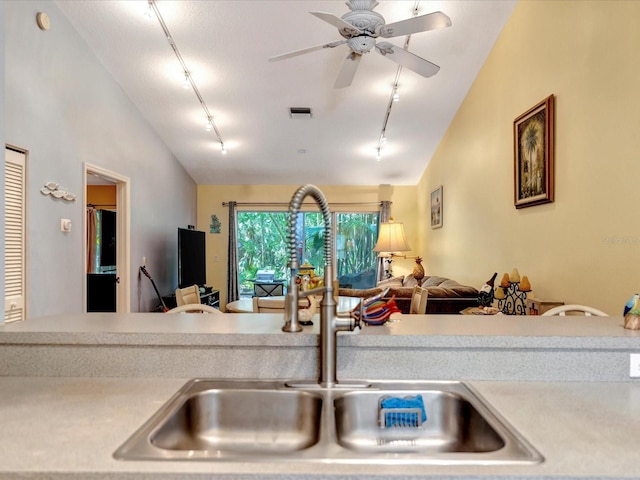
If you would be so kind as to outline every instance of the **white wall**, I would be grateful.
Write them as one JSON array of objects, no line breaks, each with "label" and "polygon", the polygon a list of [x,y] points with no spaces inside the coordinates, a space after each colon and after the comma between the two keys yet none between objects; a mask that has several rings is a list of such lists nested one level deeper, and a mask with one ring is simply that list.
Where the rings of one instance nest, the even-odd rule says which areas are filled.
[{"label": "white wall", "polygon": [[[2,122],[0,120],[0,145],[4,146],[5,142],[5,132],[4,128],[6,121],[4,114],[4,80],[5,76],[4,69],[4,62],[0,62],[0,110],[3,114]],[[5,217],[4,208],[0,208],[0,261],[4,266],[5,260],[5,227],[4,229]],[[4,24],[4,2],[0,2],[0,30],[0,52],[4,52],[4,32],[2,28]],[[3,156],[3,165],[0,173],[3,180],[0,184],[0,198],[4,199],[5,190],[4,187],[5,166]],[[4,274],[0,276],[0,291],[2,294],[4,303],[4,293],[5,279]],[[0,319],[0,324],[4,323],[4,313]]]},{"label": "white wall", "polygon": [[[84,266],[83,255],[83,218],[85,213],[83,185],[83,163],[87,162],[129,177],[131,182],[131,311],[146,311],[158,302],[147,278],[139,278],[138,268],[143,255],[162,293],[168,293],[175,289],[177,281],[177,227],[196,223],[196,184],[143,118],[130,100],[92,52],[53,2],[31,1],[27,2],[4,2],[5,74],[5,124],[4,141],[29,150],[27,205],[27,246],[29,305],[29,317],[82,311]],[[74,203],[61,202],[40,194],[39,190],[46,181],[58,182],[79,197]],[[36,23],[36,14],[44,10],[51,18],[51,30],[41,32]],[[70,234],[60,233],[60,218],[70,218],[74,227]]]}]

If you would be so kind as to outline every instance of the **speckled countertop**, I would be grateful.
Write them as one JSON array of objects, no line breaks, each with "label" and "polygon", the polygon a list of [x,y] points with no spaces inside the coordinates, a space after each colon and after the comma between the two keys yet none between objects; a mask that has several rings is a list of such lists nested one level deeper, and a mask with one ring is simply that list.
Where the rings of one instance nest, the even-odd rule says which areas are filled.
[{"label": "speckled countertop", "polygon": [[112,453],[188,379],[164,379],[0,377],[0,424],[2,428],[3,446],[0,450],[0,478],[84,478],[186,479],[191,478],[346,478],[513,478],[640,478],[637,443],[640,436],[640,383],[471,382],[474,388],[546,458],[542,464],[525,466],[402,466],[295,463],[178,462],[122,461],[113,459]]},{"label": "speckled countertop", "polygon": [[[193,345],[245,345],[300,346],[317,344],[318,320],[313,327],[305,327],[300,335],[282,332],[283,318],[281,314],[231,314],[217,315],[185,314],[165,315],[154,313],[123,314],[93,313],[41,317],[22,322],[0,325],[0,343],[28,343],[59,344],[64,343],[138,345],[179,345],[187,342]],[[452,341],[457,346],[496,348],[535,347],[551,348],[555,346],[602,349],[638,346],[640,331],[623,329],[623,317],[559,317],[448,315],[403,315],[398,321],[381,326],[367,327],[351,333],[339,333],[341,344],[368,347],[398,346],[400,341],[406,346],[450,347]]]},{"label": "speckled countertop", "polygon": [[282,316],[265,314],[191,315],[127,314],[92,314],[41,318],[0,326],[0,430],[3,436],[0,451],[0,478],[162,479],[181,478],[359,479],[366,478],[516,478],[640,478],[637,443],[640,438],[640,379],[629,379],[629,352],[640,353],[640,332],[622,329],[622,317],[564,317],[405,316],[393,324],[338,335],[338,378],[343,380],[363,378],[379,379],[464,380],[470,384],[547,459],[542,464],[514,466],[383,466],[319,463],[155,462],[113,460],[112,453],[181,386],[192,377],[235,378],[314,378],[317,367],[317,325],[295,335],[281,332]]}]

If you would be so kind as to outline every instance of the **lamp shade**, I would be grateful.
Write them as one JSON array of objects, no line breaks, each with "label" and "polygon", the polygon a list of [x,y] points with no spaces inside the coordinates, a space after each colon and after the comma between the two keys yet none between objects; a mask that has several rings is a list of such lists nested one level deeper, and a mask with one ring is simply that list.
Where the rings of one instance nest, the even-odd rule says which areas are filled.
[{"label": "lamp shade", "polygon": [[373,251],[380,252],[402,252],[412,250],[406,239],[403,224],[391,222],[387,223],[382,222],[380,225],[378,239]]}]

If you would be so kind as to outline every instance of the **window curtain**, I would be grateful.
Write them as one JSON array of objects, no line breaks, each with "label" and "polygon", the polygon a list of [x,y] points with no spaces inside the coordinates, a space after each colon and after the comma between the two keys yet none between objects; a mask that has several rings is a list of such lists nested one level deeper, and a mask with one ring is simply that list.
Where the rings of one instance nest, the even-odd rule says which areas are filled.
[{"label": "window curtain", "polygon": [[[381,204],[379,216],[379,225],[382,223],[388,223],[390,219],[390,215],[391,201],[382,201]],[[385,267],[384,263],[386,259],[382,257],[378,257],[377,267],[376,272],[376,282],[384,280],[385,276]]]},{"label": "window curtain", "polygon": [[228,203],[229,213],[229,222],[228,263],[227,294],[227,303],[238,300],[240,299],[239,290],[238,258],[237,241],[237,202],[233,201]]},{"label": "window curtain", "polygon": [[96,263],[95,261],[96,257],[97,235],[97,212],[95,208],[91,207],[87,207],[86,213],[87,227],[87,235],[86,242],[87,248],[86,271],[88,273],[96,273]]}]

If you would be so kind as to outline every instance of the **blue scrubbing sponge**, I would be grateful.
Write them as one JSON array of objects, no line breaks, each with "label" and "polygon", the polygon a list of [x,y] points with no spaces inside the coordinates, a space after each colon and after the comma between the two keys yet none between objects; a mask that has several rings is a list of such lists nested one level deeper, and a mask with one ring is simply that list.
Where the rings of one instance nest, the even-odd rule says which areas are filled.
[{"label": "blue scrubbing sponge", "polygon": [[[388,427],[397,426],[411,426],[416,427],[427,420],[427,416],[422,396],[416,395],[415,396],[397,397],[385,397],[380,400],[380,408],[384,410],[384,426]],[[420,413],[416,412],[407,412],[406,409],[410,409],[419,410]],[[417,419],[419,414],[421,422]]]}]

